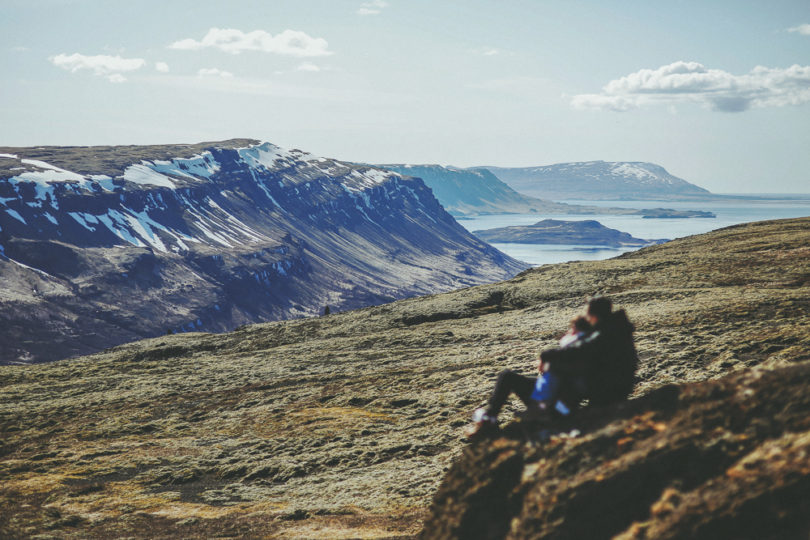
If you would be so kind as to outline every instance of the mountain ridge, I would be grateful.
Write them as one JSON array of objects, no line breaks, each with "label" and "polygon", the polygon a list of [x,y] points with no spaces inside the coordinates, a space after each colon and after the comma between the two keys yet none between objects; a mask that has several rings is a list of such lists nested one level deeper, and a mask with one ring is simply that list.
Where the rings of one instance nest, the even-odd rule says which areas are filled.
[{"label": "mountain ridge", "polygon": [[713,196],[709,191],[670,174],[666,169],[659,165],[647,162],[621,162],[587,161],[553,164],[554,165],[516,168],[492,167],[480,167],[490,171],[514,189],[532,196],[559,200],[564,199],[606,200],[622,199],[629,200],[696,200]]},{"label": "mountain ridge", "polygon": [[[475,238],[446,213],[422,182],[368,166],[350,164],[238,138],[204,150],[202,145],[4,149],[0,154],[0,273],[8,284],[0,296],[4,329],[0,338],[1,362],[40,361],[87,353],[130,340],[172,332],[197,330],[224,331],[249,322],[316,315],[326,307],[347,309],[507,278],[527,267]],[[81,166],[82,174],[60,166]],[[170,157],[175,151],[190,157]]]},{"label": "mountain ridge", "polygon": [[669,217],[680,218],[715,217],[713,213],[696,211],[657,208],[649,209],[635,209],[615,207],[603,207],[555,202],[546,197],[540,198],[527,195],[512,188],[487,169],[481,167],[469,168],[435,165],[396,165],[385,164],[377,166],[405,175],[417,177],[423,180],[443,206],[453,215],[460,218],[491,214],[512,213],[535,214],[578,214],[641,215],[646,218],[664,218]]}]

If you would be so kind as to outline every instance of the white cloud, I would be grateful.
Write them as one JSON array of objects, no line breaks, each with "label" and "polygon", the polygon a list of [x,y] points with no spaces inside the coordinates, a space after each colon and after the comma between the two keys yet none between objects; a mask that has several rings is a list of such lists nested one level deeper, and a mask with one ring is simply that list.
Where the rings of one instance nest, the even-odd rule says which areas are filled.
[{"label": "white cloud", "polygon": [[297,72],[298,71],[317,72],[321,71],[321,68],[315,64],[308,62],[304,62],[296,67]]},{"label": "white cloud", "polygon": [[486,46],[487,47],[480,47],[468,50],[472,54],[484,56],[496,56],[501,54],[503,52],[499,49],[494,47],[490,47]]},{"label": "white cloud", "polygon": [[377,15],[381,13],[384,8],[388,6],[388,2],[381,0],[372,0],[361,4],[360,8],[355,12],[359,15]]},{"label": "white cloud", "polygon": [[237,29],[227,29],[211,28],[203,38],[199,41],[189,38],[172,43],[168,48],[182,50],[199,50],[207,48],[214,48],[233,54],[238,54],[244,51],[255,51],[300,57],[306,57],[325,56],[333,54],[328,48],[328,42],[322,38],[314,38],[303,32],[288,29],[274,36],[262,30],[258,30],[245,33]]},{"label": "white cloud", "polygon": [[168,64],[164,62],[156,62],[155,65],[155,69],[159,72],[164,73],[168,73],[170,70]]},{"label": "white cloud", "polygon": [[90,70],[96,75],[106,77],[110,82],[121,83],[127,79],[121,73],[138,70],[146,64],[146,60],[139,58],[123,58],[119,56],[100,55],[90,56],[75,53],[71,55],[61,54],[51,57],[50,61],[56,66],[74,73],[81,70]]},{"label": "white cloud", "polygon": [[798,33],[802,35],[810,36],[810,24],[802,24],[795,27],[790,28],[789,27],[788,32],[794,32]]},{"label": "white cloud", "polygon": [[599,94],[583,94],[572,97],[571,103],[574,108],[590,108],[623,111],[649,104],[691,102],[705,105],[713,110],[727,112],[740,112],[751,108],[776,107],[810,102],[810,66],[794,65],[788,68],[772,68],[757,66],[747,74],[737,75],[718,69],[710,69],[699,63],[679,61],[656,69],[644,69],[609,82]]},{"label": "white cloud", "polygon": [[468,50],[472,54],[489,57],[504,56],[510,57],[514,56],[514,52],[507,50],[495,47],[489,46],[483,46],[479,47]]},{"label": "white cloud", "polygon": [[22,46],[14,46],[10,49],[14,52],[26,52],[30,49],[28,47]]},{"label": "white cloud", "polygon": [[212,77],[229,78],[233,78],[233,74],[227,71],[221,70],[217,68],[203,68],[198,71],[197,75],[200,77]]}]

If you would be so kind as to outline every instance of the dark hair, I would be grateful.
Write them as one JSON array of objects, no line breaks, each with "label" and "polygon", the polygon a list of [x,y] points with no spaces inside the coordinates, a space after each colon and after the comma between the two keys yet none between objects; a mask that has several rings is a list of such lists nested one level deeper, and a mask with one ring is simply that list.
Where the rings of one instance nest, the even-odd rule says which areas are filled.
[{"label": "dark hair", "polygon": [[589,332],[592,328],[592,326],[584,316],[578,316],[571,320],[570,325],[576,330],[580,332]]},{"label": "dark hair", "polygon": [[600,320],[603,320],[610,316],[612,309],[612,304],[611,300],[603,296],[598,296],[590,299],[587,306],[587,313],[590,315],[595,317]]}]

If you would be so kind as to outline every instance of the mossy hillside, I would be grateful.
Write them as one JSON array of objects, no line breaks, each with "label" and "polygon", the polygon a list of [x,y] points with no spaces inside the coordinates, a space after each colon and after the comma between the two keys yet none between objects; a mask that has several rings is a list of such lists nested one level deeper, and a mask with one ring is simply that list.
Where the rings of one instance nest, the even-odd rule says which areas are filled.
[{"label": "mossy hillside", "polygon": [[666,384],[713,379],[747,368],[772,369],[810,360],[810,218],[738,226],[652,247],[611,260],[546,266],[527,271],[510,281],[311,319],[249,326],[225,335],[195,334],[172,335],[125,345],[96,355],[47,365],[0,368],[0,531],[11,538],[50,533],[59,537],[202,537],[229,531],[231,535],[322,538],[414,536],[444,473],[465,445],[460,433],[472,409],[485,401],[498,371],[507,367],[531,373],[539,349],[553,345],[589,294],[609,294],[637,325],[637,343],[641,359],[636,397]]}]

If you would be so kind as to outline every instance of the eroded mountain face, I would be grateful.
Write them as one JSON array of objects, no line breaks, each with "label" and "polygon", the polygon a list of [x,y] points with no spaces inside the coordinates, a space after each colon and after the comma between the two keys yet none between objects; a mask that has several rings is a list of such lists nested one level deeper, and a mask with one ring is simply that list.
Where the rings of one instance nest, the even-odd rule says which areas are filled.
[{"label": "eroded mountain face", "polygon": [[326,305],[343,310],[508,278],[526,267],[470,235],[446,213],[422,182],[368,166],[352,165],[256,141],[238,140],[190,146],[0,148],[0,303],[3,331],[0,337],[0,363],[46,361],[94,351],[126,341],[171,332],[228,330],[245,323],[317,315]]}]

